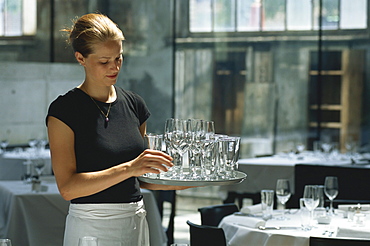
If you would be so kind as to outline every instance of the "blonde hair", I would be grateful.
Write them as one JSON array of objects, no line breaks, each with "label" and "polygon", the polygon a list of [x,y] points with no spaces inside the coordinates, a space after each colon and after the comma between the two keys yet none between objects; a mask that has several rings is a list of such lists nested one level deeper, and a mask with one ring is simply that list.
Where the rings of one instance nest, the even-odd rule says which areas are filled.
[{"label": "blonde hair", "polygon": [[67,41],[72,45],[73,50],[81,53],[85,57],[93,53],[93,45],[98,43],[105,42],[111,40],[119,40],[123,41],[125,39],[123,34],[119,27],[110,19],[106,16],[102,14],[86,14],[77,19],[71,29],[62,29],[69,34]]}]

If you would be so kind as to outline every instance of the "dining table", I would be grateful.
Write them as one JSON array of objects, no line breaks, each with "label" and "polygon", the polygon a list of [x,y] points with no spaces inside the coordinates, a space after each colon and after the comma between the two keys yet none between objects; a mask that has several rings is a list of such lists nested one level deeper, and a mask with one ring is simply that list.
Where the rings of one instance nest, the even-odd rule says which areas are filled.
[{"label": "dining table", "polygon": [[[0,238],[10,238],[15,246],[38,246],[43,245],[54,246],[58,246],[62,245],[64,232],[65,222],[69,207],[69,201],[64,200],[59,193],[54,176],[41,176],[41,186],[40,191],[32,191],[32,184],[16,180],[8,181],[0,181]],[[152,192],[143,188],[142,191],[145,207],[147,211],[147,219],[149,227],[150,237],[150,245],[157,246],[163,246],[167,244],[167,237],[163,228],[161,218],[155,198]]]},{"label": "dining table", "polygon": [[[281,219],[282,210],[274,210],[273,214],[273,218],[266,221],[262,219],[262,216],[257,214],[244,214],[242,213],[229,215],[223,218],[219,225],[224,231],[228,246],[252,245],[267,246],[309,246],[309,239],[311,236],[316,237],[350,238],[370,239],[370,215],[368,211],[360,212],[364,219],[360,222],[354,219],[350,221],[345,215],[345,211],[336,210],[336,214],[330,216],[318,217],[312,220],[310,227],[302,227],[302,211],[299,209],[290,209],[285,212],[285,219]],[[305,219],[307,222],[307,213],[304,213]]]}]

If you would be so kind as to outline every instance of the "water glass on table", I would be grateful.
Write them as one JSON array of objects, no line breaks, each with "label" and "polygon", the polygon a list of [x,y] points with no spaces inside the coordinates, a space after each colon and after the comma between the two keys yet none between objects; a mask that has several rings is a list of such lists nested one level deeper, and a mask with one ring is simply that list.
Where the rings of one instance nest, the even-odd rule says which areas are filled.
[{"label": "water glass on table", "polygon": [[338,186],[338,178],[334,176],[327,176],[325,179],[324,191],[326,196],[329,198],[330,202],[330,207],[329,214],[332,215],[334,214],[333,201],[337,196],[338,194],[339,189]]},{"label": "water glass on table", "polygon": [[304,198],[300,198],[299,202],[300,206],[299,214],[300,216],[301,225],[301,229],[305,231],[311,230],[310,223],[310,212],[306,207],[304,202]]},{"label": "water glass on table", "polygon": [[262,216],[264,220],[267,220],[272,218],[273,207],[274,203],[274,190],[261,190],[261,200],[262,212]]},{"label": "water glass on table", "polygon": [[10,239],[0,239],[0,246],[12,246],[11,241]]},{"label": "water glass on table", "polygon": [[305,185],[304,190],[303,196],[304,200],[305,207],[310,211],[310,220],[313,225],[313,215],[314,209],[318,206],[319,202],[319,197],[318,186],[316,185]]},{"label": "water glass on table", "polygon": [[276,195],[279,201],[283,206],[283,216],[276,218],[281,220],[285,220],[289,219],[285,216],[285,206],[286,202],[290,199],[291,195],[289,180],[285,179],[279,179],[277,180],[276,189]]},{"label": "water glass on table", "polygon": [[79,238],[79,241],[78,246],[98,246],[98,239],[96,237],[90,236],[85,236],[81,238]]}]

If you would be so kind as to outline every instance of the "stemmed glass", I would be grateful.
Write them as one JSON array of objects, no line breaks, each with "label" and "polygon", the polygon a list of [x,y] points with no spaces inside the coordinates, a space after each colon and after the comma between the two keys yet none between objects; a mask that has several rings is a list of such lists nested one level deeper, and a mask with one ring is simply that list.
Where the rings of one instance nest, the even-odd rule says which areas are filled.
[{"label": "stemmed glass", "polygon": [[310,212],[310,216],[311,224],[313,221],[313,213],[314,209],[318,206],[319,202],[319,193],[318,186],[316,185],[305,185],[303,195],[304,203],[306,207]]},{"label": "stemmed glass", "polygon": [[329,154],[332,147],[332,144],[328,141],[323,141],[321,144],[321,146],[324,151],[324,153],[327,159],[329,156]]},{"label": "stemmed glass", "polygon": [[11,241],[10,239],[0,239],[0,246],[12,246]]},{"label": "stemmed glass", "polygon": [[0,146],[2,150],[2,153],[5,153],[6,151],[6,147],[7,147],[9,143],[7,140],[3,140],[0,142]]},{"label": "stemmed glass", "polygon": [[34,167],[37,173],[37,176],[39,179],[45,167],[45,161],[42,159],[36,159],[32,160]]},{"label": "stemmed glass", "polygon": [[186,142],[187,136],[187,131],[186,126],[187,128],[186,120],[180,119],[169,119],[166,121],[165,132],[165,140],[167,145],[171,147],[173,152],[177,154],[175,158],[175,165],[172,174],[172,178],[181,179],[183,178],[182,171],[183,157],[186,152],[189,148],[188,140]]},{"label": "stemmed glass", "polygon": [[285,206],[286,202],[290,199],[291,195],[289,180],[285,179],[279,179],[277,180],[276,189],[276,195],[278,199],[283,206],[283,216],[277,219],[284,220],[288,219],[285,215]]},{"label": "stemmed glass", "polygon": [[339,191],[338,186],[338,178],[334,176],[329,176],[325,178],[324,191],[326,196],[327,196],[330,201],[330,209],[329,213],[331,214],[334,214],[333,201],[337,196]]},{"label": "stemmed glass", "polygon": [[189,122],[189,128],[192,133],[191,134],[192,142],[191,140],[190,151],[191,156],[190,161],[190,171],[189,178],[197,180],[202,178],[202,149],[204,145],[204,141],[206,140],[207,133],[206,135],[206,125],[205,125],[203,120],[195,119],[191,119]]},{"label": "stemmed glass", "polygon": [[174,159],[174,164],[176,165],[169,169],[169,171],[164,175],[167,177],[171,177],[174,172],[178,159],[176,150],[173,148],[171,140],[172,138],[172,134],[174,127],[174,119],[172,118],[170,118],[166,120],[165,125],[164,134],[163,138],[166,146],[166,150],[168,154],[172,156]]},{"label": "stemmed glass", "polygon": [[89,236],[85,236],[81,238],[79,238],[79,241],[78,246],[98,246],[98,239],[95,237]]},{"label": "stemmed glass", "polygon": [[305,149],[305,144],[301,142],[298,142],[296,145],[296,149],[298,153],[298,154],[302,154]]}]

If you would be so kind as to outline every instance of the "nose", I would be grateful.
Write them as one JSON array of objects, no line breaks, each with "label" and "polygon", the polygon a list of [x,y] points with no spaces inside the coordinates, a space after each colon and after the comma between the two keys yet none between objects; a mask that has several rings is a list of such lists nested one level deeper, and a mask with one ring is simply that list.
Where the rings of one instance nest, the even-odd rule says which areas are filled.
[{"label": "nose", "polygon": [[119,71],[121,67],[122,63],[121,61],[114,61],[114,62],[111,67],[111,70],[115,71]]}]

